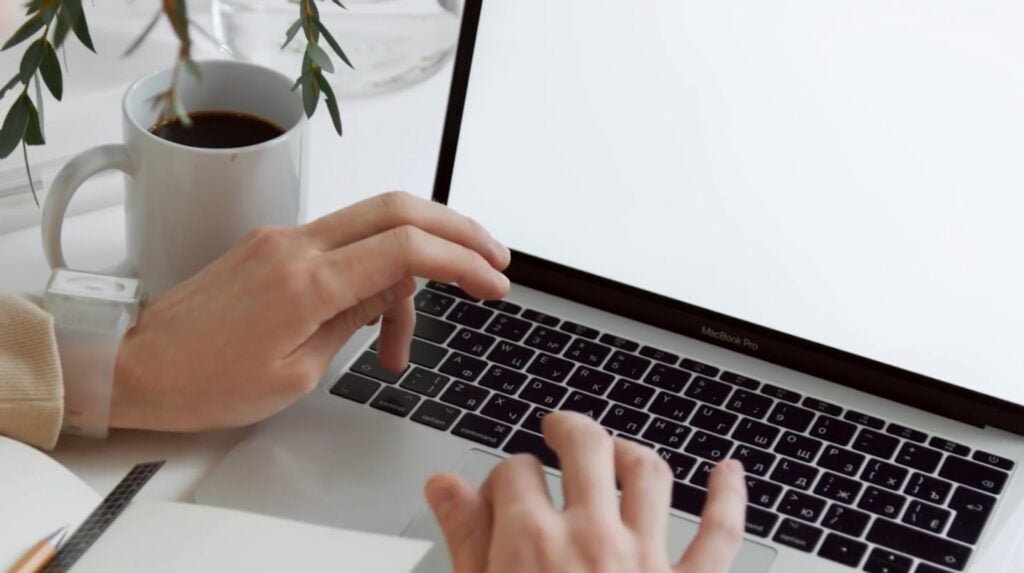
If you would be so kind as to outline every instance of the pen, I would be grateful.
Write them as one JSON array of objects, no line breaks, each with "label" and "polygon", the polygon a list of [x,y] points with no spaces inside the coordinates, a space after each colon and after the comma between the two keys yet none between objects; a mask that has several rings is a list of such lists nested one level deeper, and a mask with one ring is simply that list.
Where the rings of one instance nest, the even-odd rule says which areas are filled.
[{"label": "pen", "polygon": [[58,547],[66,535],[68,529],[66,525],[37,543],[9,570],[9,573],[36,573],[45,567],[54,555]]}]

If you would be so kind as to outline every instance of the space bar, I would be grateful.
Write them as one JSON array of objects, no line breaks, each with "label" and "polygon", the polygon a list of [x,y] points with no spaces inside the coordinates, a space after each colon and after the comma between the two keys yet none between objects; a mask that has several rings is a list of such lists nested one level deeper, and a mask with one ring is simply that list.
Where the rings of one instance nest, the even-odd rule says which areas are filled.
[{"label": "space bar", "polygon": [[877,518],[867,536],[868,541],[945,567],[959,571],[963,570],[972,551],[969,547],[890,521]]},{"label": "space bar", "polygon": [[559,468],[558,459],[554,451],[549,448],[541,436],[528,432],[519,429],[506,444],[503,450],[508,453],[515,454],[531,454],[537,457],[546,466],[557,469]]}]

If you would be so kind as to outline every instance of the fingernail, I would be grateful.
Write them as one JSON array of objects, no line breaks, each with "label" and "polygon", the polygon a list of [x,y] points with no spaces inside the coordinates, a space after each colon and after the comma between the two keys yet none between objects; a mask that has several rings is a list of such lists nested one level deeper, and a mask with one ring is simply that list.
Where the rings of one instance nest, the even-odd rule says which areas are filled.
[{"label": "fingernail", "polygon": [[504,274],[500,272],[495,272],[497,282],[502,289],[506,289],[510,288],[510,282],[508,278]]},{"label": "fingernail", "polygon": [[430,503],[436,512],[444,512],[451,507],[454,499],[454,493],[451,487],[445,486],[434,486],[431,491],[429,497]]},{"label": "fingernail", "polygon": [[742,464],[740,461],[734,459],[730,459],[725,462],[727,472],[731,474],[741,475],[745,472]]},{"label": "fingernail", "polygon": [[388,304],[392,304],[398,299],[391,288],[385,290],[382,294],[384,301]]}]

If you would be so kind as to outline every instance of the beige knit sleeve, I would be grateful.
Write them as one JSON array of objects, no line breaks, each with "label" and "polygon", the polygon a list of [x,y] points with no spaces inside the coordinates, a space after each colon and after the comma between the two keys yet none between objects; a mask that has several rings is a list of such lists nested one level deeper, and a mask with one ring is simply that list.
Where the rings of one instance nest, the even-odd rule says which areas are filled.
[{"label": "beige knit sleeve", "polygon": [[61,428],[63,413],[63,384],[52,317],[39,306],[38,301],[23,296],[0,293],[0,433],[40,448],[49,449],[55,446]]}]

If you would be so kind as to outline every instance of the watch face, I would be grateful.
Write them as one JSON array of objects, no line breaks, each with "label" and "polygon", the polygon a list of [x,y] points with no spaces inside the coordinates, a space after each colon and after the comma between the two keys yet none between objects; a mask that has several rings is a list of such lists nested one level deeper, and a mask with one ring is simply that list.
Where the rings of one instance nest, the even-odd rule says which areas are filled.
[{"label": "watch face", "polygon": [[141,296],[141,282],[134,278],[121,277],[63,269],[55,269],[52,274],[47,289],[47,294],[93,299],[125,304],[138,304]]}]

